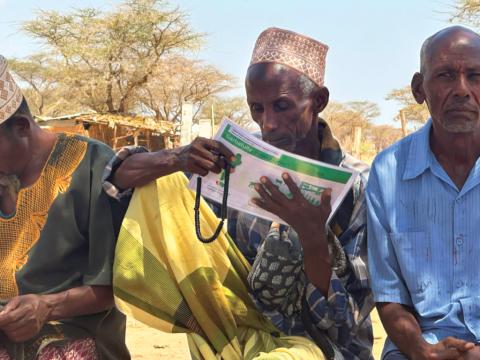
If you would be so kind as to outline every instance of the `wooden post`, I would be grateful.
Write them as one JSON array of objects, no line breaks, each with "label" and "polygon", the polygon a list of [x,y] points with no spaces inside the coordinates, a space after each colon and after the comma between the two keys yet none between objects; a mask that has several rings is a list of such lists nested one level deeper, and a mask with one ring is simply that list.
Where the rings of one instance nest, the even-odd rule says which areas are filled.
[{"label": "wooden post", "polygon": [[215,134],[215,130],[214,132],[215,126],[215,121],[214,110],[214,106],[212,102],[211,111],[211,138],[213,138]]},{"label": "wooden post", "polygon": [[146,130],[146,145],[147,149],[150,149],[148,150],[153,151],[153,149],[151,147],[151,130]]},{"label": "wooden post", "polygon": [[404,110],[400,110],[399,113],[400,122],[401,122],[402,133],[404,137],[407,135],[407,123],[405,115]]},{"label": "wooden post", "polygon": [[353,148],[353,152],[357,158],[361,159],[361,144],[362,132],[362,128],[359,126],[355,126],[354,129],[354,135]]},{"label": "wooden post", "polygon": [[137,146],[138,146],[138,142],[139,132],[141,130],[136,129],[134,132],[134,145]]},{"label": "wooden post", "polygon": [[115,123],[114,128],[114,137],[112,146],[113,150],[117,151],[117,126]]}]

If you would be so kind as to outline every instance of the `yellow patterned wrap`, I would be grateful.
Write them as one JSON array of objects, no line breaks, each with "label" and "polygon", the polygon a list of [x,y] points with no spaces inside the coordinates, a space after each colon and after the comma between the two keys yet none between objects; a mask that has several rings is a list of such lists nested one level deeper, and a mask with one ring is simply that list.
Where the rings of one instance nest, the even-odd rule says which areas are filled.
[{"label": "yellow patterned wrap", "polygon": [[[117,244],[113,279],[116,304],[122,312],[154,328],[167,332],[187,333],[192,360],[324,360],[323,354],[313,341],[303,337],[283,335],[256,307],[249,295],[247,279],[250,266],[224,229],[215,242],[208,244],[200,243],[195,236],[194,211],[195,194],[187,187],[188,180],[181,172],[160,178],[144,187],[136,189],[124,220]],[[205,234],[211,234],[219,223],[217,218],[206,202],[201,201],[201,227]]]},{"label": "yellow patterned wrap", "polygon": [[14,274],[27,263],[29,250],[35,245],[47,220],[49,210],[58,195],[65,192],[70,186],[72,175],[84,157],[87,149],[87,142],[73,135],[60,135],[54,148],[38,180],[31,187],[20,190],[17,201],[16,214],[11,218],[5,219],[0,216],[0,299],[8,299],[19,294]]}]

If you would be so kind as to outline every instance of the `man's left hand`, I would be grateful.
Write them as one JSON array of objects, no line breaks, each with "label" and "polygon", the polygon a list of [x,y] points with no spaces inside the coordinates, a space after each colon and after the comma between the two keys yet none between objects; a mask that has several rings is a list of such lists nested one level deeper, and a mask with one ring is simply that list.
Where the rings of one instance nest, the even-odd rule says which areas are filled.
[{"label": "man's left hand", "polygon": [[261,197],[252,200],[257,206],[278,216],[295,229],[298,234],[315,232],[317,234],[325,233],[325,229],[326,223],[331,211],[331,189],[327,189],[322,192],[321,203],[318,207],[313,205],[302,195],[298,187],[287,173],[283,173],[282,178],[292,194],[290,199],[286,196],[265,176],[260,179],[261,184],[256,184],[255,189]]},{"label": "man's left hand", "polygon": [[29,294],[29,295],[18,296],[11,299],[0,312],[0,328],[11,341],[16,342],[21,342],[29,340],[38,334],[48,319],[52,310],[52,306],[40,295]]},{"label": "man's left hand", "polygon": [[472,349],[462,354],[461,355],[459,359],[462,360],[480,360],[480,346],[477,345]]}]

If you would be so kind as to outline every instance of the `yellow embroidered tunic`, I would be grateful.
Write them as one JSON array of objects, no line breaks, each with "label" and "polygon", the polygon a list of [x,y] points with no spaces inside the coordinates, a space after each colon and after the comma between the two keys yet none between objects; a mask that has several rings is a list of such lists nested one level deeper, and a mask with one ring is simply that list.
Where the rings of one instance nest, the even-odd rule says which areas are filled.
[{"label": "yellow embroidered tunic", "polygon": [[[0,299],[6,301],[15,295],[55,293],[85,285],[111,285],[113,256],[116,238],[114,220],[121,219],[123,213],[118,203],[113,203],[102,190],[101,175],[113,152],[104,144],[78,136],[61,134],[58,139],[42,172],[40,178],[31,187],[20,190],[17,202],[16,213],[8,217],[0,217]],[[128,357],[124,343],[124,318],[115,310],[108,312],[61,321],[59,326],[55,327],[55,336],[63,339],[89,337],[95,338],[102,359],[123,359]]]}]

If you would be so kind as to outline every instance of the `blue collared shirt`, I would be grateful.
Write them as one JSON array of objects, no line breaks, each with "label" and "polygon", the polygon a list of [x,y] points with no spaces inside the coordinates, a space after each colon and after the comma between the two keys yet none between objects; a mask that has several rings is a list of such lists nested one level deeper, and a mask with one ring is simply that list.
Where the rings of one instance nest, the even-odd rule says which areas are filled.
[{"label": "blue collared shirt", "polygon": [[479,269],[480,243],[480,160],[475,163],[462,189],[458,189],[439,163],[430,149],[429,140],[432,124],[430,119],[421,129],[380,153],[374,161],[367,186],[369,267],[375,301],[399,303],[413,307],[418,314],[418,320],[427,343],[435,343],[449,335],[473,342],[480,342],[480,273]]}]

